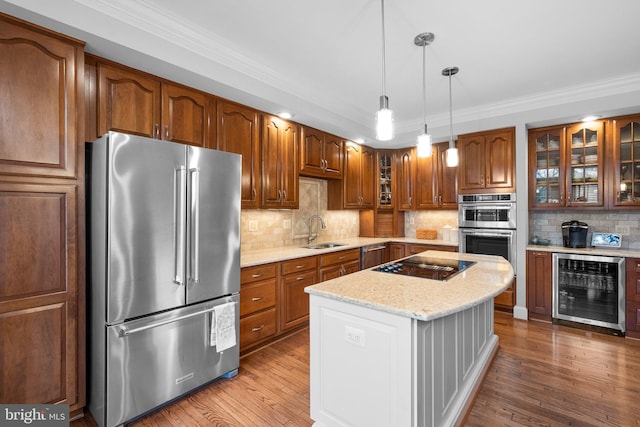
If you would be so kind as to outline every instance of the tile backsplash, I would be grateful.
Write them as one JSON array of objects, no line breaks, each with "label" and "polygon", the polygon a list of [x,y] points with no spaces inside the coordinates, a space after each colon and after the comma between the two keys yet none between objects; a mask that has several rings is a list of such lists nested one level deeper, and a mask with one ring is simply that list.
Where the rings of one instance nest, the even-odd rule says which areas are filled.
[{"label": "tile backsplash", "polygon": [[299,210],[242,210],[240,227],[241,231],[241,250],[253,250],[295,245],[301,246],[307,244],[309,229],[309,218],[313,215],[321,215],[326,225],[326,229],[321,229],[321,224],[319,220],[314,220],[312,224],[312,235],[318,234],[317,241],[335,241],[359,236],[359,212],[355,210],[342,210],[336,211],[327,209],[327,180],[300,177],[299,184]]},{"label": "tile backsplash", "polygon": [[442,239],[441,228],[448,226],[452,228],[457,228],[458,220],[458,210],[432,210],[428,211],[409,211],[405,212],[405,237],[416,237],[416,229],[435,229],[438,233],[438,239]]},{"label": "tile backsplash", "polygon": [[629,249],[640,249],[640,211],[530,211],[529,214],[529,240],[535,236],[552,241],[550,245],[562,246],[562,235],[561,226],[563,222],[571,220],[578,220],[587,223],[589,227],[588,241],[590,244],[591,233],[596,232],[610,232],[615,233],[616,225],[624,226],[628,226],[630,233],[622,236],[622,248]]}]

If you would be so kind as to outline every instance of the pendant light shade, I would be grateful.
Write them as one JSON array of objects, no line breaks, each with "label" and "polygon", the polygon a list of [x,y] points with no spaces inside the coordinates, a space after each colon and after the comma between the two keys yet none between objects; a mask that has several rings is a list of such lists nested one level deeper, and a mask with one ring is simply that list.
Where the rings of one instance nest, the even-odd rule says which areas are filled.
[{"label": "pendant light shade", "polygon": [[446,163],[447,167],[454,167],[458,166],[459,161],[458,150],[455,146],[455,143],[453,137],[453,130],[452,107],[452,97],[451,80],[451,76],[452,76],[458,73],[459,69],[458,67],[449,67],[442,70],[442,75],[449,77],[449,93],[450,115],[450,131],[449,148],[445,151]]},{"label": "pendant light shade", "polygon": [[418,157],[428,157],[432,155],[432,146],[431,137],[428,133],[426,118],[426,46],[430,44],[434,39],[434,33],[425,32],[417,35],[414,39],[414,44],[421,46],[423,51],[422,77],[422,96],[423,106],[424,128],[424,132],[419,135],[417,139],[417,153]]},{"label": "pendant light shade", "polygon": [[393,139],[394,135],[393,122],[393,112],[389,108],[388,98],[386,95],[386,83],[385,60],[385,33],[384,10],[384,0],[381,0],[382,34],[382,94],[380,97],[380,110],[377,111],[376,116],[376,140],[385,141]]}]

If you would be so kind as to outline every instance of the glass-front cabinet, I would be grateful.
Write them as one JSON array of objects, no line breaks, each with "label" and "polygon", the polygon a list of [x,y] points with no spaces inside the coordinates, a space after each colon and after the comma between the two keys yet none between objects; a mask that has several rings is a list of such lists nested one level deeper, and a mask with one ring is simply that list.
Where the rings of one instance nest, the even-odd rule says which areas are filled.
[{"label": "glass-front cabinet", "polygon": [[586,205],[603,206],[604,197],[603,192],[603,121],[597,121],[589,123],[581,123],[567,128],[567,141],[568,149],[567,168],[568,181],[567,206]]},{"label": "glass-front cabinet", "polygon": [[635,115],[613,120],[613,129],[612,133],[613,145],[613,174],[614,178],[613,197],[613,204],[616,206],[631,206],[635,207],[640,206],[640,115]]},{"label": "glass-front cabinet", "polygon": [[383,150],[379,150],[376,152],[377,158],[378,176],[378,190],[377,207],[381,209],[392,209],[394,205],[392,197],[393,189],[393,185],[392,187],[394,177],[395,169],[393,165],[394,156],[392,151]]},{"label": "glass-front cabinet", "polygon": [[529,130],[530,208],[536,208],[590,206],[603,206],[604,197],[603,190],[603,156],[604,126],[602,121],[582,123],[569,126],[560,126]]},{"label": "glass-front cabinet", "polygon": [[530,191],[530,205],[536,207],[559,206],[564,205],[564,169],[563,165],[565,160],[564,149],[565,145],[564,138],[564,127],[556,127],[530,131],[529,138],[529,156],[531,176],[530,180],[533,184],[533,191]]}]

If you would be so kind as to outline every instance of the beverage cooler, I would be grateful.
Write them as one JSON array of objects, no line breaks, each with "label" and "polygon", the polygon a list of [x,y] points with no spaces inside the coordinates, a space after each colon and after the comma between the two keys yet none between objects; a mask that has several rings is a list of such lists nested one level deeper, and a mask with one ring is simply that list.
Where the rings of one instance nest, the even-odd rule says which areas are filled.
[{"label": "beverage cooler", "polygon": [[621,257],[597,256],[575,254],[553,253],[553,318],[592,325],[625,332],[625,259]]}]

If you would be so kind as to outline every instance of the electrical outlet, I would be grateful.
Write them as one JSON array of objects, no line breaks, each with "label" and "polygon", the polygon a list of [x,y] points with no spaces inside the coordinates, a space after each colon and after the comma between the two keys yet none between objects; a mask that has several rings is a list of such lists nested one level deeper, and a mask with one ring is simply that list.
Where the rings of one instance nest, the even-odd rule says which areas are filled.
[{"label": "electrical outlet", "polygon": [[283,222],[283,228],[286,229],[291,229],[292,225],[292,223],[290,219],[285,219]]},{"label": "electrical outlet", "polygon": [[249,223],[249,231],[252,232],[258,231],[258,222],[255,220],[250,220]]},{"label": "electrical outlet", "polygon": [[626,225],[616,225],[615,228],[615,233],[619,234],[623,236],[628,236],[630,233],[630,227]]},{"label": "electrical outlet", "polygon": [[345,326],[344,335],[345,341],[346,341],[359,346],[364,347],[365,343],[365,331],[355,328],[349,326]]},{"label": "electrical outlet", "polygon": [[414,225],[415,223],[415,218],[412,214],[409,219],[409,221],[410,225]]}]

